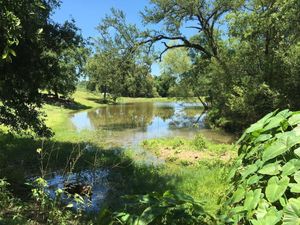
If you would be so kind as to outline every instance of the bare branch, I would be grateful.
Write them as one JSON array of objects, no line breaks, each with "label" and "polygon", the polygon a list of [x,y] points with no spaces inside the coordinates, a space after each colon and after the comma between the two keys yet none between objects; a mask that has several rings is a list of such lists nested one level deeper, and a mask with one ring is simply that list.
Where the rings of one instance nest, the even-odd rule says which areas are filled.
[{"label": "bare branch", "polygon": [[184,47],[196,49],[202,52],[208,56],[208,57],[212,57],[212,54],[200,44],[191,43],[188,39],[182,36],[177,36],[173,37],[162,35],[156,35],[158,36],[151,37],[147,40],[140,42],[141,45],[149,43],[152,45],[158,41],[163,40],[176,40],[184,42],[182,43],[184,44],[174,45],[174,47],[170,46],[163,51],[162,53],[165,53],[170,47],[175,48],[175,46],[178,47]]}]

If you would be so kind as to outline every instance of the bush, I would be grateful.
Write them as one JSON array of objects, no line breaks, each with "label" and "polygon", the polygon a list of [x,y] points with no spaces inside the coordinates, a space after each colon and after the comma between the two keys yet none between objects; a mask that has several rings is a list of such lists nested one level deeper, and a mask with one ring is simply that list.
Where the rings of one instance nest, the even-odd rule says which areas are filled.
[{"label": "bush", "polygon": [[204,138],[201,134],[197,134],[195,138],[193,139],[192,143],[196,150],[204,150],[207,146],[206,142]]},{"label": "bush", "polygon": [[300,126],[300,112],[291,112],[287,109],[278,113],[274,112],[268,114],[256,123],[250,126],[239,140],[239,157],[230,177],[232,185],[228,193],[226,201],[221,211],[221,217],[222,223],[229,224],[245,224],[262,225],[266,224],[270,225],[274,224],[293,225],[299,224],[300,218]]},{"label": "bush", "polygon": [[[49,195],[46,189],[48,186],[46,181],[41,178],[37,178],[33,183],[34,187],[32,187],[32,201],[26,202],[21,200],[17,198],[8,190],[10,184],[4,179],[0,179],[0,224],[57,224],[66,225],[73,224],[71,225],[81,224],[82,212],[79,208],[75,211],[69,209],[74,206],[69,203],[66,207],[61,201],[61,196],[64,191],[60,189],[56,190],[56,198],[52,199]],[[78,196],[77,199],[75,195],[74,199],[75,203],[82,202],[82,197]]]},{"label": "bush", "polygon": [[[197,224],[206,225],[210,224],[214,221],[214,217],[205,211],[201,202],[197,202],[191,197],[187,195],[171,191],[166,191],[165,193],[159,194],[154,192],[146,195],[125,196],[128,202],[126,212],[118,212],[112,214],[113,220],[110,224],[137,224],[146,225],[171,224],[175,224],[181,225],[191,224],[189,225]],[[99,221],[101,221],[106,218],[110,214],[108,211],[104,211],[105,213],[102,212]],[[130,209],[134,211],[138,210],[138,213],[129,213]]]}]

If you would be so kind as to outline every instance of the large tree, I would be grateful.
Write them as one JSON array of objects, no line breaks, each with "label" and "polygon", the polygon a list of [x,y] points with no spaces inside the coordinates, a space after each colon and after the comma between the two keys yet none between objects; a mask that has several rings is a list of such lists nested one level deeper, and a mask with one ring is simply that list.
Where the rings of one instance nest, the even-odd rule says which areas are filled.
[{"label": "large tree", "polygon": [[[74,39],[76,35],[72,26],[59,26],[50,20],[50,16],[54,9],[59,6],[59,0],[35,0],[31,1],[23,0],[0,0],[0,51],[2,56],[0,60],[0,124],[3,124],[18,131],[34,131],[37,135],[49,136],[51,133],[44,123],[42,115],[39,109],[42,105],[43,101],[41,91],[47,87],[49,87],[49,83],[55,80],[63,74],[63,67],[59,65],[62,61],[64,49],[69,49],[69,43],[74,43]],[[72,34],[67,37],[64,34]],[[54,67],[56,72],[52,73]],[[52,54],[55,51],[56,55]],[[59,73],[57,68],[60,69]],[[54,43],[58,44],[52,45]]]},{"label": "large tree", "polygon": [[44,58],[49,62],[49,68],[47,72],[53,75],[51,80],[48,80],[45,85],[45,90],[51,93],[54,93],[57,98],[60,97],[57,95],[61,94],[64,96],[68,96],[72,94],[76,89],[77,82],[78,82],[80,77],[84,75],[83,70],[84,65],[89,52],[85,46],[85,42],[79,32],[79,30],[76,26],[74,21],[67,21],[63,24],[53,24],[49,25],[45,33],[47,34],[45,41],[45,49],[43,54]]},{"label": "large tree", "polygon": [[111,95],[114,101],[121,96],[139,97],[144,96],[152,97],[153,82],[150,74],[151,60],[145,50],[145,46],[138,45],[141,35],[139,30],[136,25],[127,24],[125,15],[122,11],[113,9],[111,15],[104,18],[98,27],[98,30],[101,36],[95,41],[96,51],[93,57],[90,58],[87,64],[87,72],[89,76],[89,83],[95,83],[100,91],[104,93],[104,98],[106,102],[107,92]]},{"label": "large tree", "polygon": [[[289,107],[295,109],[299,108],[299,34],[300,3],[296,0],[286,1],[277,0],[265,1],[259,1],[253,0],[249,1],[211,0],[189,0],[185,1],[177,0],[152,0],[150,6],[143,11],[144,23],[153,24],[159,23],[164,25],[164,30],[149,30],[142,43],[148,43],[153,44],[159,41],[165,46],[163,53],[170,49],[183,47],[192,50],[195,57],[193,70],[183,75],[188,86],[195,91],[203,90],[211,106],[209,117],[214,124],[233,130],[241,130],[269,111],[279,108]],[[177,40],[177,44],[168,44],[168,40]],[[189,28],[191,32],[182,32]],[[189,36],[183,35],[189,33]]]}]

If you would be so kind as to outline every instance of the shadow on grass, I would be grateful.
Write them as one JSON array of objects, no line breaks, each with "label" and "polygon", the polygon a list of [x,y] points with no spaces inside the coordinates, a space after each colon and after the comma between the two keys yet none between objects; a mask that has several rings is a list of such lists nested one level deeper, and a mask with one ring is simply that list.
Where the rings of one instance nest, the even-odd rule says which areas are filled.
[{"label": "shadow on grass", "polygon": [[[6,178],[11,185],[11,190],[16,196],[26,200],[30,195],[30,190],[25,184],[28,178],[37,176],[41,176],[41,162],[43,162],[43,166],[46,173],[52,173],[58,171],[67,171],[78,172],[84,170],[94,170],[98,168],[109,169],[109,182],[110,190],[106,200],[106,204],[111,210],[121,209],[124,203],[121,199],[122,195],[143,194],[154,191],[159,192],[169,189],[175,189],[174,185],[179,177],[165,176],[161,175],[156,167],[141,165],[134,163],[130,157],[126,155],[124,149],[120,148],[110,148],[106,149],[100,148],[90,143],[79,143],[75,144],[67,142],[59,142],[51,140],[43,141],[25,137],[18,137],[8,134],[0,133],[0,178]],[[37,152],[38,148],[42,148],[42,155]],[[75,160],[76,164],[73,167]]]},{"label": "shadow on grass", "polygon": [[95,98],[87,98],[87,100],[92,101],[99,104],[103,104],[114,105],[119,104],[111,99]]},{"label": "shadow on grass", "polygon": [[84,105],[73,100],[68,99],[64,98],[58,98],[52,95],[44,94],[43,97],[45,103],[56,106],[63,107],[67,109],[76,110],[83,110],[90,109],[91,107]]}]

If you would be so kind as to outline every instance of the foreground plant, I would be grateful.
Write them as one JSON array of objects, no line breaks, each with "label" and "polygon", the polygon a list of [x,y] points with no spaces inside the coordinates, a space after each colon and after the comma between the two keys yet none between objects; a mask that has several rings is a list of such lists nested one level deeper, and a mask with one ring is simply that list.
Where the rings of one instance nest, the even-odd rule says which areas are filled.
[{"label": "foreground plant", "polygon": [[[55,192],[55,198],[51,198],[47,190],[48,186],[47,181],[41,178],[37,178],[36,180],[32,182],[33,187],[32,190],[32,201],[28,202],[21,201],[21,200],[15,197],[8,191],[9,184],[5,179],[0,179],[0,224],[58,224],[62,225],[75,224],[81,224],[81,220],[83,216],[82,211],[78,206],[76,211],[70,209],[74,207],[73,203],[65,204],[63,203],[61,198],[64,191],[58,188]],[[73,198],[76,206],[85,204],[85,203],[82,197],[76,194]],[[84,224],[89,224],[87,220]]]},{"label": "foreground plant", "polygon": [[[154,224],[204,224],[202,225],[210,224],[214,221],[214,217],[209,214],[205,211],[201,202],[196,201],[191,197],[187,195],[171,191],[164,192],[166,193],[160,194],[154,192],[149,194],[143,195],[125,196],[126,202],[126,210],[122,212],[113,213],[112,220],[109,224],[143,225]],[[108,211],[103,211],[100,220],[101,220],[109,215]]]},{"label": "foreground plant", "polygon": [[292,112],[288,110],[277,112],[273,112],[268,114],[263,118],[248,128],[238,142],[240,144],[238,160],[230,178],[233,185],[228,194],[222,213],[222,223],[231,224],[237,224],[270,225],[274,224],[292,225],[296,225],[300,223],[300,125],[300,112]]}]

